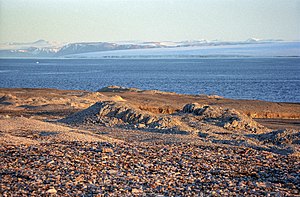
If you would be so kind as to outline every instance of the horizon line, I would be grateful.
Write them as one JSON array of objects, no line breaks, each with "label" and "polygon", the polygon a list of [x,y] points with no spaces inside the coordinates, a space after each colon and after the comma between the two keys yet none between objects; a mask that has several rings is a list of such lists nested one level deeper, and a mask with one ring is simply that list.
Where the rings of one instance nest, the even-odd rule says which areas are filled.
[{"label": "horizon line", "polygon": [[258,41],[273,41],[292,42],[296,42],[300,41],[300,39],[288,40],[277,38],[269,38],[267,39],[253,38],[254,37],[246,39],[240,40],[232,40],[212,39],[192,39],[172,40],[138,40],[140,39],[134,40],[97,40],[73,41],[62,41],[43,39],[36,39],[32,41],[11,41],[1,42],[0,44],[31,44],[40,41],[52,42],[65,43],[94,43],[101,42],[106,43],[125,42],[179,42],[198,41],[217,42],[244,42],[249,40]]}]

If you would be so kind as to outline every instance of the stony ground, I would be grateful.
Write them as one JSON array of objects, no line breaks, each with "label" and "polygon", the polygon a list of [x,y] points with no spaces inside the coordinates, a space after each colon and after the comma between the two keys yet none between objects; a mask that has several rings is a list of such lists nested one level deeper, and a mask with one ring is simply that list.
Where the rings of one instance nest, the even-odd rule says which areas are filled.
[{"label": "stony ground", "polygon": [[156,143],[140,144],[116,143],[112,144],[100,142],[65,142],[63,143],[50,143],[38,145],[1,146],[0,151],[0,195],[5,196],[45,196],[49,195],[68,196],[205,196],[209,195],[216,196],[295,196],[300,195],[300,163],[298,158],[244,148],[195,145],[184,143],[179,144],[169,143]]},{"label": "stony ground", "polygon": [[[111,87],[98,92],[74,91],[47,89],[0,89],[0,197],[5,196],[300,196],[300,103],[273,103],[269,102],[232,100],[214,96],[182,95],[152,91],[143,91]],[[183,114],[184,118],[179,121],[198,129],[194,132],[177,133],[167,132],[163,129],[153,130],[142,125],[130,121],[122,116],[123,123],[133,124],[132,127],[120,127],[112,124],[118,113],[110,113],[107,124],[98,124],[102,121],[90,124],[81,124],[76,120],[77,125],[58,123],[61,119],[88,108],[95,103],[104,101],[123,102],[132,106],[133,111],[149,113],[154,117],[177,116],[181,115],[183,106],[188,103],[196,103],[211,106],[211,109],[235,109],[245,114],[238,119],[245,120],[249,127],[255,125],[250,118],[265,118],[256,120],[268,127],[266,130],[240,129],[217,124],[209,120],[223,120],[227,113],[215,116],[215,110],[209,110],[204,114],[197,113]]]}]

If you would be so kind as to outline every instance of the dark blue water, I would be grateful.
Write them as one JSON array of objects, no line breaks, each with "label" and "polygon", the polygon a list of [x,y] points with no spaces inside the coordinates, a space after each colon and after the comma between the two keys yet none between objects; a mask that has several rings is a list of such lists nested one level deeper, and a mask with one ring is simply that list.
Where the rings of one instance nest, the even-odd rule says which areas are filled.
[{"label": "dark blue water", "polygon": [[[164,91],[172,91],[180,93],[193,94],[215,94],[230,98],[247,99],[255,99],[272,101],[293,102],[300,102],[300,58],[245,58],[243,59],[201,59],[145,60],[106,59],[102,60],[90,59],[52,59],[48,60],[18,59],[0,59],[0,87],[17,87],[73,89],[81,89],[94,91],[102,87],[110,85],[116,85],[146,89],[156,89]],[[39,64],[35,63],[39,60]]]}]

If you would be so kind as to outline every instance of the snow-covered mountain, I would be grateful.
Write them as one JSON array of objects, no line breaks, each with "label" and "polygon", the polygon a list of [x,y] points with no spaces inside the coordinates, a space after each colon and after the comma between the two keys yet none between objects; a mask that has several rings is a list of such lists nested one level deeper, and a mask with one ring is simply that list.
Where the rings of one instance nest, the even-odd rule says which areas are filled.
[{"label": "snow-covered mountain", "polygon": [[244,41],[223,41],[215,40],[211,41],[205,40],[190,40],[177,42],[173,41],[132,41],[110,42],[95,42],[65,43],[51,42],[44,40],[40,40],[29,43],[4,43],[0,44],[0,58],[12,57],[57,58],[97,58],[120,57],[152,57],[156,56],[163,57],[185,57],[204,56],[208,55],[213,56],[259,56],[263,55],[268,56],[300,56],[300,49],[299,42],[285,42],[281,40],[262,40],[254,38],[251,38]]},{"label": "snow-covered mountain", "polygon": [[68,44],[62,47],[55,55],[56,56],[66,56],[64,55],[83,53],[92,52],[105,51],[122,50],[139,49],[152,48],[157,47],[150,44],[132,44],[130,43],[126,44],[122,44],[103,42],[84,42],[82,43],[74,43]]},{"label": "snow-covered mountain", "polygon": [[65,43],[51,42],[42,39],[34,42],[20,43],[15,42],[11,43],[1,43],[0,46],[0,57],[51,57],[55,56],[55,55],[64,44]]},{"label": "snow-covered mountain", "polygon": [[106,51],[75,54],[64,56],[66,58],[94,58],[98,59],[107,58],[211,58],[238,57],[300,57],[300,42],[269,42],[267,43],[245,44],[204,46],[190,46],[167,48],[138,49],[128,50],[124,50]]}]

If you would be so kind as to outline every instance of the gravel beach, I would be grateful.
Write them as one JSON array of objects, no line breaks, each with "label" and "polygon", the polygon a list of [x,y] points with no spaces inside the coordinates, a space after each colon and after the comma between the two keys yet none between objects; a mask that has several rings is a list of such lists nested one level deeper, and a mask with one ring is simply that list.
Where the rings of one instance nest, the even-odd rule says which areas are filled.
[{"label": "gravel beach", "polygon": [[35,196],[56,194],[58,196],[205,196],[209,195],[214,196],[292,196],[299,195],[300,179],[300,163],[297,158],[279,155],[273,153],[244,148],[193,145],[184,143],[176,144],[153,143],[145,145],[123,143],[115,144],[96,142],[66,142],[62,143],[54,143],[26,146],[8,146],[0,148],[1,155],[0,173],[1,177],[0,190],[2,196]]}]

